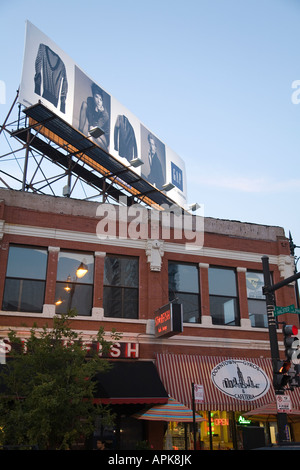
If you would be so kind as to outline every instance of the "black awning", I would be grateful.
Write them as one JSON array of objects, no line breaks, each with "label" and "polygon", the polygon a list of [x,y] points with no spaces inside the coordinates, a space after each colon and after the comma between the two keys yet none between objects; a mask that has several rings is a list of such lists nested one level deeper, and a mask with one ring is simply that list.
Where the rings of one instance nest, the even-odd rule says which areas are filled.
[{"label": "black awning", "polygon": [[148,403],[167,403],[168,399],[168,395],[160,379],[156,368],[153,362],[149,361],[110,361],[112,367],[107,371],[96,375],[95,379],[97,383],[94,394],[95,400],[105,404]]}]

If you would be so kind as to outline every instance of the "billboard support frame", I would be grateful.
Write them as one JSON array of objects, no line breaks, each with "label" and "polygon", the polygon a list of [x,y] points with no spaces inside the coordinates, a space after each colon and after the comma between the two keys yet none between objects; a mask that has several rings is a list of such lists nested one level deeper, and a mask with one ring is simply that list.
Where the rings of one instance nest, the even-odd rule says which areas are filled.
[{"label": "billboard support frame", "polygon": [[[75,184],[78,180],[97,190],[97,194],[83,198],[83,200],[101,198],[102,203],[107,201],[111,198],[116,202],[120,203],[120,198],[126,196],[129,206],[138,201],[148,207],[162,209],[167,206],[172,207],[177,206],[182,212],[186,211],[156,187],[146,182],[143,178],[126,166],[118,171],[113,172],[107,171],[103,174],[95,175],[96,170],[86,169],[89,165],[81,158],[85,151],[95,149],[102,151],[92,140],[77,131],[68,124],[63,123],[73,131],[79,134],[83,141],[89,142],[88,146],[77,149],[72,142],[58,136],[56,141],[43,133],[51,121],[57,120],[64,122],[40,102],[28,108],[23,109],[25,116],[20,118],[22,104],[19,103],[18,119],[8,124],[8,120],[12,113],[18,99],[18,93],[0,129],[0,134],[5,131],[22,145],[20,149],[9,152],[4,155],[0,155],[0,161],[3,156],[13,155],[18,151],[25,150],[25,157],[21,178],[21,191],[31,191],[41,194],[49,194],[42,191],[48,185],[53,196],[62,196],[53,187],[54,182],[65,177],[67,178],[67,184],[71,189],[71,181],[72,175],[76,177]],[[37,162],[37,157],[42,157],[63,169],[64,173],[47,178],[40,168],[41,161]],[[132,184],[144,182],[147,188],[142,192],[138,191],[132,192],[126,188],[126,183],[122,184],[122,179],[118,177],[129,172],[132,176]],[[28,109],[40,106],[49,112],[50,116],[37,121],[26,113]],[[34,160],[36,165],[30,182],[27,181],[28,171],[28,162]],[[44,179],[36,182],[34,178],[39,169],[42,173]],[[20,182],[20,180],[0,169],[0,173]],[[0,177],[5,186],[10,189],[15,189],[11,184]],[[49,155],[51,150],[59,156],[53,159]],[[148,195],[158,196],[160,203],[158,203]],[[20,122],[25,119],[25,128]],[[39,183],[46,183],[43,187],[39,187]],[[72,157],[77,157],[77,161],[73,161]],[[62,161],[68,159],[68,165]],[[90,182],[86,177],[89,172]],[[81,175],[85,168],[84,176]],[[67,196],[70,197],[72,190]]]}]

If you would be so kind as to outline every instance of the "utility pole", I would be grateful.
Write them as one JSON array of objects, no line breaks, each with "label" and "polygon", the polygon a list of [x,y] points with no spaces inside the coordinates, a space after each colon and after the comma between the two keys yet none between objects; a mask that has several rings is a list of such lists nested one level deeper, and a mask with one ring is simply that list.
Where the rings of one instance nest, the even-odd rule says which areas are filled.
[{"label": "utility pole", "polygon": [[[280,359],[276,327],[276,322],[274,314],[275,301],[274,296],[274,292],[278,289],[287,285],[300,278],[300,272],[276,284],[272,285],[269,264],[269,260],[268,256],[263,256],[262,259],[264,282],[263,293],[266,297],[268,325],[273,371],[273,384],[274,384],[277,371],[277,365]],[[279,442],[283,443],[288,440],[286,435],[287,417],[286,413],[277,413],[278,434]],[[275,393],[277,396],[280,392],[275,389]]]}]

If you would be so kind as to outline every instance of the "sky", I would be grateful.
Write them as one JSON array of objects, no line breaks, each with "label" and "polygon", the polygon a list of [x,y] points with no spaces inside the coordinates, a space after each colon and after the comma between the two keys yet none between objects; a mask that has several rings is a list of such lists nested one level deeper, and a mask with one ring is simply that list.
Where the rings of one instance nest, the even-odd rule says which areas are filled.
[{"label": "sky", "polygon": [[[2,124],[15,97],[21,77],[25,37],[25,21],[29,20],[68,54],[81,69],[129,110],[186,162],[188,203],[204,204],[204,216],[283,227],[287,236],[290,230],[295,244],[300,246],[299,200],[300,194],[300,0],[166,0],[87,0],[83,1],[75,0],[0,0],[0,120]],[[300,247],[295,253],[300,257]]]}]

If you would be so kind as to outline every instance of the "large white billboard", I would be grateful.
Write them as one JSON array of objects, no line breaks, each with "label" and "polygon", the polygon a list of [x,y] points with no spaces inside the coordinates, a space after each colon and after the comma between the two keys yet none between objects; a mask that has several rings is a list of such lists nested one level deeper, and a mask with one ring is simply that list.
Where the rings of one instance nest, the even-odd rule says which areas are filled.
[{"label": "large white billboard", "polygon": [[95,139],[96,143],[107,152],[128,167],[132,159],[139,158],[144,163],[139,168],[130,167],[158,189],[163,190],[163,184],[172,183],[175,187],[168,192],[168,196],[182,207],[187,204],[186,195],[186,178],[184,161],[173,151],[167,146],[136,117],[112,96],[82,71],[68,55],[31,23],[27,21],[26,26],[26,36],[22,76],[19,94],[19,102],[26,107],[33,105],[39,102],[46,106],[75,128],[87,136],[91,127],[99,127],[104,131],[103,135]]}]

